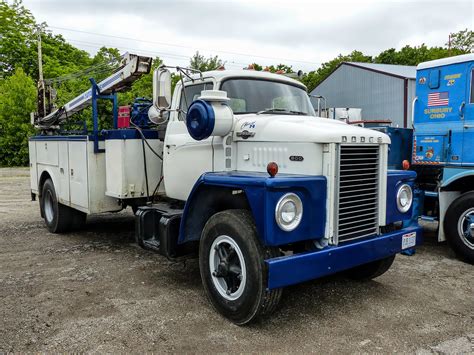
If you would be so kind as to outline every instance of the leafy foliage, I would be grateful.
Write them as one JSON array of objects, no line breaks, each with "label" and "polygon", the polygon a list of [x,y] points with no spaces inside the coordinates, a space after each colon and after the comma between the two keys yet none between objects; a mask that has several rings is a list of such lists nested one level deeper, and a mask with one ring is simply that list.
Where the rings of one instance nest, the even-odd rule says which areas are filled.
[{"label": "leafy foliage", "polygon": [[194,69],[199,70],[202,72],[206,71],[215,70],[221,67],[223,64],[222,60],[220,60],[217,56],[206,58],[202,55],[199,54],[199,50],[191,57],[190,62],[190,68]]},{"label": "leafy foliage", "polygon": [[36,90],[34,82],[21,68],[15,70],[14,74],[1,82],[0,87],[0,166],[15,166],[26,165],[28,162],[28,136],[33,133],[33,129],[30,123],[29,113],[35,110]]},{"label": "leafy foliage", "polygon": [[462,53],[469,53],[474,51],[474,31],[467,29],[463,30],[456,33],[450,33],[450,42],[446,43],[446,47],[447,46]]},{"label": "leafy foliage", "polygon": [[3,77],[13,74],[16,66],[23,67],[29,75],[32,67],[35,60],[36,54],[30,50],[34,44],[34,38],[33,34],[36,24],[32,15],[22,4],[20,0],[16,0],[10,5],[5,1],[0,1],[0,76]]},{"label": "leafy foliage", "polygon": [[256,63],[254,63],[247,65],[249,66],[243,69],[261,71],[265,71],[273,73],[277,73],[281,74],[288,73],[293,73],[293,69],[292,66],[290,66],[283,64],[279,64],[275,66],[273,65],[263,67],[263,66]]}]

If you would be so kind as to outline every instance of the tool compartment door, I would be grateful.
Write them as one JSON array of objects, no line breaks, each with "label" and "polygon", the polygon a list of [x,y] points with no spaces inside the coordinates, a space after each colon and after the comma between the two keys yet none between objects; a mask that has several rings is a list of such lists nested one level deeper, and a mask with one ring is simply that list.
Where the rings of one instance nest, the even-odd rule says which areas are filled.
[{"label": "tool compartment door", "polygon": [[70,199],[71,207],[77,206],[88,209],[89,203],[87,164],[87,141],[77,141],[79,142],[69,141],[68,144],[69,168]]}]

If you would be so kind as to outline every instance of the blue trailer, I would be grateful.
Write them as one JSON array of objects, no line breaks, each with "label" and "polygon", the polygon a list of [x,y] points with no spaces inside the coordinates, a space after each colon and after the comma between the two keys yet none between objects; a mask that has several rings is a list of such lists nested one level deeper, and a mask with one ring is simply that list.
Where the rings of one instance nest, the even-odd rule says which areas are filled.
[{"label": "blue trailer", "polygon": [[424,198],[422,219],[439,221],[438,236],[439,241],[447,240],[449,244],[457,254],[470,263],[474,263],[474,53],[422,63],[417,67],[416,97],[414,101],[413,130],[413,147],[411,161],[412,169],[416,171],[418,186],[423,192]]}]

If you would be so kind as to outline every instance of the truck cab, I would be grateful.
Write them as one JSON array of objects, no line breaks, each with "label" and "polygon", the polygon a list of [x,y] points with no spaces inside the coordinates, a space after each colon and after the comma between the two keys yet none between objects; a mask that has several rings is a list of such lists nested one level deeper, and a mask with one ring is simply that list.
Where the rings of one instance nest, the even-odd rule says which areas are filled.
[{"label": "truck cab", "polygon": [[474,126],[474,53],[431,61],[419,64],[417,70],[416,98],[414,102],[412,167],[418,174],[417,182],[424,192],[425,198],[423,218],[439,221],[438,239],[442,241],[447,240],[459,256],[470,262],[474,262],[474,204]]},{"label": "truck cab", "polygon": [[[236,324],[245,324],[274,310],[286,286],[341,272],[355,279],[369,279],[379,276],[389,269],[397,253],[414,247],[421,242],[421,228],[412,220],[415,172],[387,170],[387,155],[390,138],[383,133],[316,116],[304,85],[298,81],[282,75],[250,70],[230,71],[224,70],[182,75],[171,96],[171,76],[167,67],[160,67],[153,73],[154,93],[148,116],[153,125],[147,128],[115,129],[102,133],[104,150],[90,153],[102,157],[96,160],[101,174],[88,172],[101,187],[93,194],[98,200],[117,201],[113,207],[131,205],[135,199],[143,197],[144,186],[156,187],[151,199],[136,205],[136,239],[139,246],[156,251],[173,260],[194,255],[198,257],[203,286],[210,301],[216,310]],[[53,220],[63,218],[61,200],[55,199],[56,190],[42,186],[32,191],[40,196],[40,207],[53,213]],[[41,174],[36,166],[32,174]],[[112,187],[120,191],[114,196]]]}]

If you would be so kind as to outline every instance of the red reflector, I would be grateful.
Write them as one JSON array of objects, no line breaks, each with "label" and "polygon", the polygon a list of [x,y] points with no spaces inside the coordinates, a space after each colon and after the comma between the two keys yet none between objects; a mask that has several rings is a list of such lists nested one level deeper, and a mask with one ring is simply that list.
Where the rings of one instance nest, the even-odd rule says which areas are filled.
[{"label": "red reflector", "polygon": [[402,165],[403,170],[408,170],[410,168],[410,164],[408,160],[403,160]]},{"label": "red reflector", "polygon": [[273,177],[278,173],[278,167],[277,163],[273,162],[269,162],[267,166],[267,171],[270,176]]}]

